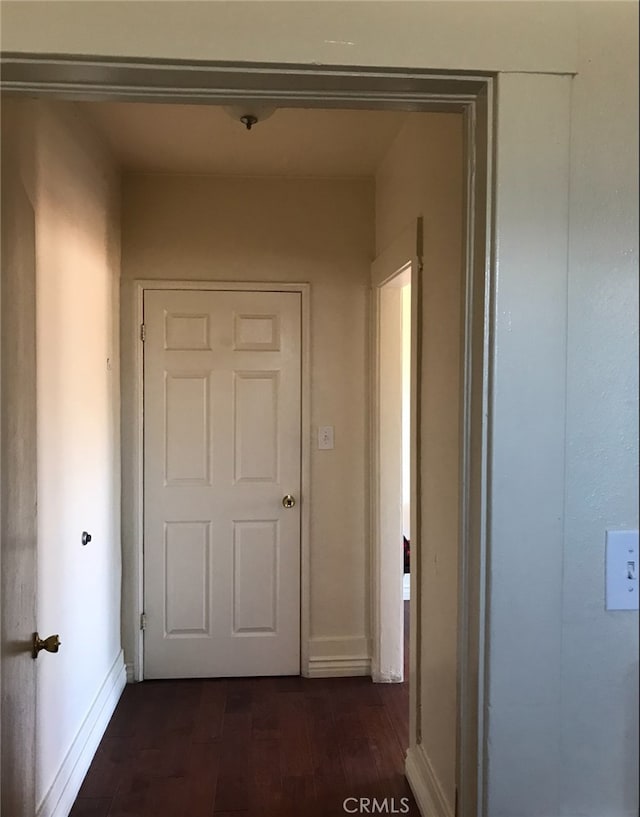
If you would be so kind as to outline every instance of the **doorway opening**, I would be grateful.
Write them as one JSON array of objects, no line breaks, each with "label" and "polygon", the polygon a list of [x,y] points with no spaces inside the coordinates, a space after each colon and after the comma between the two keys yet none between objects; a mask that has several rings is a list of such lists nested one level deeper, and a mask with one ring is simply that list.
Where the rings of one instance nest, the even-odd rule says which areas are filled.
[{"label": "doorway opening", "polygon": [[[296,70],[269,67],[268,71],[250,66],[224,67],[224,76],[213,66],[203,65],[189,71],[189,88],[181,87],[170,78],[161,77],[155,66],[109,64],[109,83],[91,74],[102,67],[95,61],[87,70],[93,97],[76,82],[65,91],[51,63],[35,68],[36,81],[30,86],[19,84],[18,92],[31,90],[41,94],[65,92],[73,100],[95,99],[100,87],[103,99],[135,101],[152,95],[152,86],[162,78],[162,89],[156,87],[155,100],[169,103],[184,101],[228,101],[230,96],[241,98],[259,96],[279,104],[288,103],[293,107],[373,108],[390,110],[464,113],[465,161],[465,182],[467,216],[465,224],[464,336],[465,344],[464,384],[459,388],[465,399],[463,423],[465,452],[471,451],[472,435],[477,444],[473,459],[466,460],[460,482],[467,487],[455,515],[462,517],[462,528],[471,530],[462,555],[472,566],[465,575],[468,586],[460,589],[461,611],[460,640],[463,666],[460,694],[455,713],[466,728],[461,729],[461,757],[455,774],[461,802],[476,802],[480,720],[477,716],[478,679],[482,666],[482,631],[484,619],[483,599],[477,591],[483,575],[478,567],[484,564],[484,531],[473,521],[483,510],[485,416],[483,412],[486,380],[485,361],[485,295],[488,236],[487,210],[490,204],[485,170],[491,154],[488,142],[490,135],[491,77],[445,77],[389,71]],[[322,614],[323,635],[316,638],[311,630],[317,671],[338,670],[345,665],[349,674],[368,674],[369,639],[366,632],[335,639],[332,626],[337,607],[331,603]],[[424,644],[420,642],[421,610],[416,605],[415,630],[412,634],[412,685],[411,746],[406,769],[415,789],[425,775],[420,767],[422,739],[420,672]],[[130,680],[140,665],[139,634],[140,620],[136,597],[141,573],[128,569],[123,603],[125,641],[130,638],[134,665],[128,667]],[[141,508],[141,495],[136,485],[138,470],[132,468],[123,495],[127,497],[130,525],[124,552],[127,569],[137,560],[137,543],[131,510]],[[123,431],[129,434],[122,451],[138,450],[139,440],[131,430],[131,401],[123,412]],[[136,331],[131,322],[134,305],[131,278],[121,300],[125,314],[123,324]],[[328,298],[326,304],[334,314],[345,298]],[[313,327],[325,329],[335,344],[334,325],[318,322]],[[363,580],[358,587],[358,599],[367,602],[370,597]],[[127,348],[123,359],[130,366],[135,355],[132,342]],[[330,555],[332,540],[325,538],[326,547],[315,552]],[[227,269],[237,264],[236,256],[228,254]],[[170,68],[184,80],[184,66]],[[131,259],[131,270],[144,259],[141,255]],[[215,221],[192,221],[208,229]],[[360,499],[355,492],[343,497],[347,501]],[[419,527],[411,523],[410,536],[415,537]],[[414,307],[420,297],[412,286]],[[251,201],[259,185],[253,184],[252,196],[242,200]],[[211,267],[210,256],[203,252],[201,257]],[[413,491],[419,491],[418,480],[412,480]],[[345,378],[342,394],[346,394],[345,386],[354,379]],[[196,95],[196,84],[203,83],[200,95]],[[418,368],[420,361],[412,356],[412,365]],[[323,518],[337,518],[333,510]],[[340,351],[343,356],[350,351],[345,345]],[[412,168],[407,178],[418,177]],[[230,89],[234,79],[240,84]],[[363,554],[363,569],[368,558]]]},{"label": "doorway opening", "polygon": [[[416,387],[411,368],[412,327],[411,312],[411,283],[413,262],[409,261],[375,288],[373,316],[375,338],[373,354],[375,375],[373,400],[374,422],[372,441],[375,452],[375,472],[373,488],[373,535],[377,560],[376,578],[377,590],[377,638],[373,677],[377,682],[402,682],[405,678],[405,626],[409,621],[411,554],[411,449],[411,433],[412,395]],[[375,264],[372,277],[375,281],[376,269]]]}]

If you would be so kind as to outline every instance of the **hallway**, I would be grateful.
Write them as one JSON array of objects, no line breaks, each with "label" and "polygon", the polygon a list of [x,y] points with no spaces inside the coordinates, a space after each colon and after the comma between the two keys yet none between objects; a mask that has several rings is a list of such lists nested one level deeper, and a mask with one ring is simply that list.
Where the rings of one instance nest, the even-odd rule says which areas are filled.
[{"label": "hallway", "polygon": [[[221,817],[232,814],[278,817],[337,817],[350,812],[343,808],[344,798],[387,798],[386,813],[419,814],[403,772],[404,751],[409,741],[409,684],[374,685],[369,678],[306,679],[297,677],[268,678],[156,681],[127,686],[82,787],[70,817]],[[408,673],[409,603],[405,601],[405,666]],[[358,814],[356,801],[350,799],[346,807]]]}]

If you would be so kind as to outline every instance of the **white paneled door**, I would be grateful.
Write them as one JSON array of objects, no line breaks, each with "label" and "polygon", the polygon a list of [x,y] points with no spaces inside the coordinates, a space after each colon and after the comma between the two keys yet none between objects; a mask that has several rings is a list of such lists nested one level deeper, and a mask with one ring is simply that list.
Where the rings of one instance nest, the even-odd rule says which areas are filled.
[{"label": "white paneled door", "polygon": [[144,674],[145,678],[245,676],[300,673],[300,496],[301,428],[301,294],[294,292],[147,290],[144,297],[144,610]]}]

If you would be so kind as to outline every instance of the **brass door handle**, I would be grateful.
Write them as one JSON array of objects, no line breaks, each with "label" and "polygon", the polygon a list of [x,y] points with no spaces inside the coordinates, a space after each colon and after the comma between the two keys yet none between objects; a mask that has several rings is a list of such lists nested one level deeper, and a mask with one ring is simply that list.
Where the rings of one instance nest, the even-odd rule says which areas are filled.
[{"label": "brass door handle", "polygon": [[296,503],[295,498],[290,494],[288,494],[283,497],[282,502],[283,507],[289,509],[294,507]]},{"label": "brass door handle", "polygon": [[42,640],[37,632],[33,634],[33,645],[32,656],[35,660],[42,649],[48,652],[58,652],[61,642],[58,634],[52,635]]}]

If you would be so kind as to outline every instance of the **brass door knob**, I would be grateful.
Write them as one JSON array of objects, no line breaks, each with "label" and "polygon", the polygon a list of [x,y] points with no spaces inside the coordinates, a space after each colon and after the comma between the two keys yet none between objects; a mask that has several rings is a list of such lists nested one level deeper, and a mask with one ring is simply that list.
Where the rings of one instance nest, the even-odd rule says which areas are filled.
[{"label": "brass door knob", "polygon": [[58,634],[52,635],[42,640],[37,632],[33,634],[33,647],[32,656],[34,659],[38,657],[39,652],[43,649],[48,652],[58,652],[61,642]]},{"label": "brass door knob", "polygon": [[289,509],[294,507],[296,503],[295,499],[292,495],[288,494],[282,498],[282,504],[285,508]]}]

